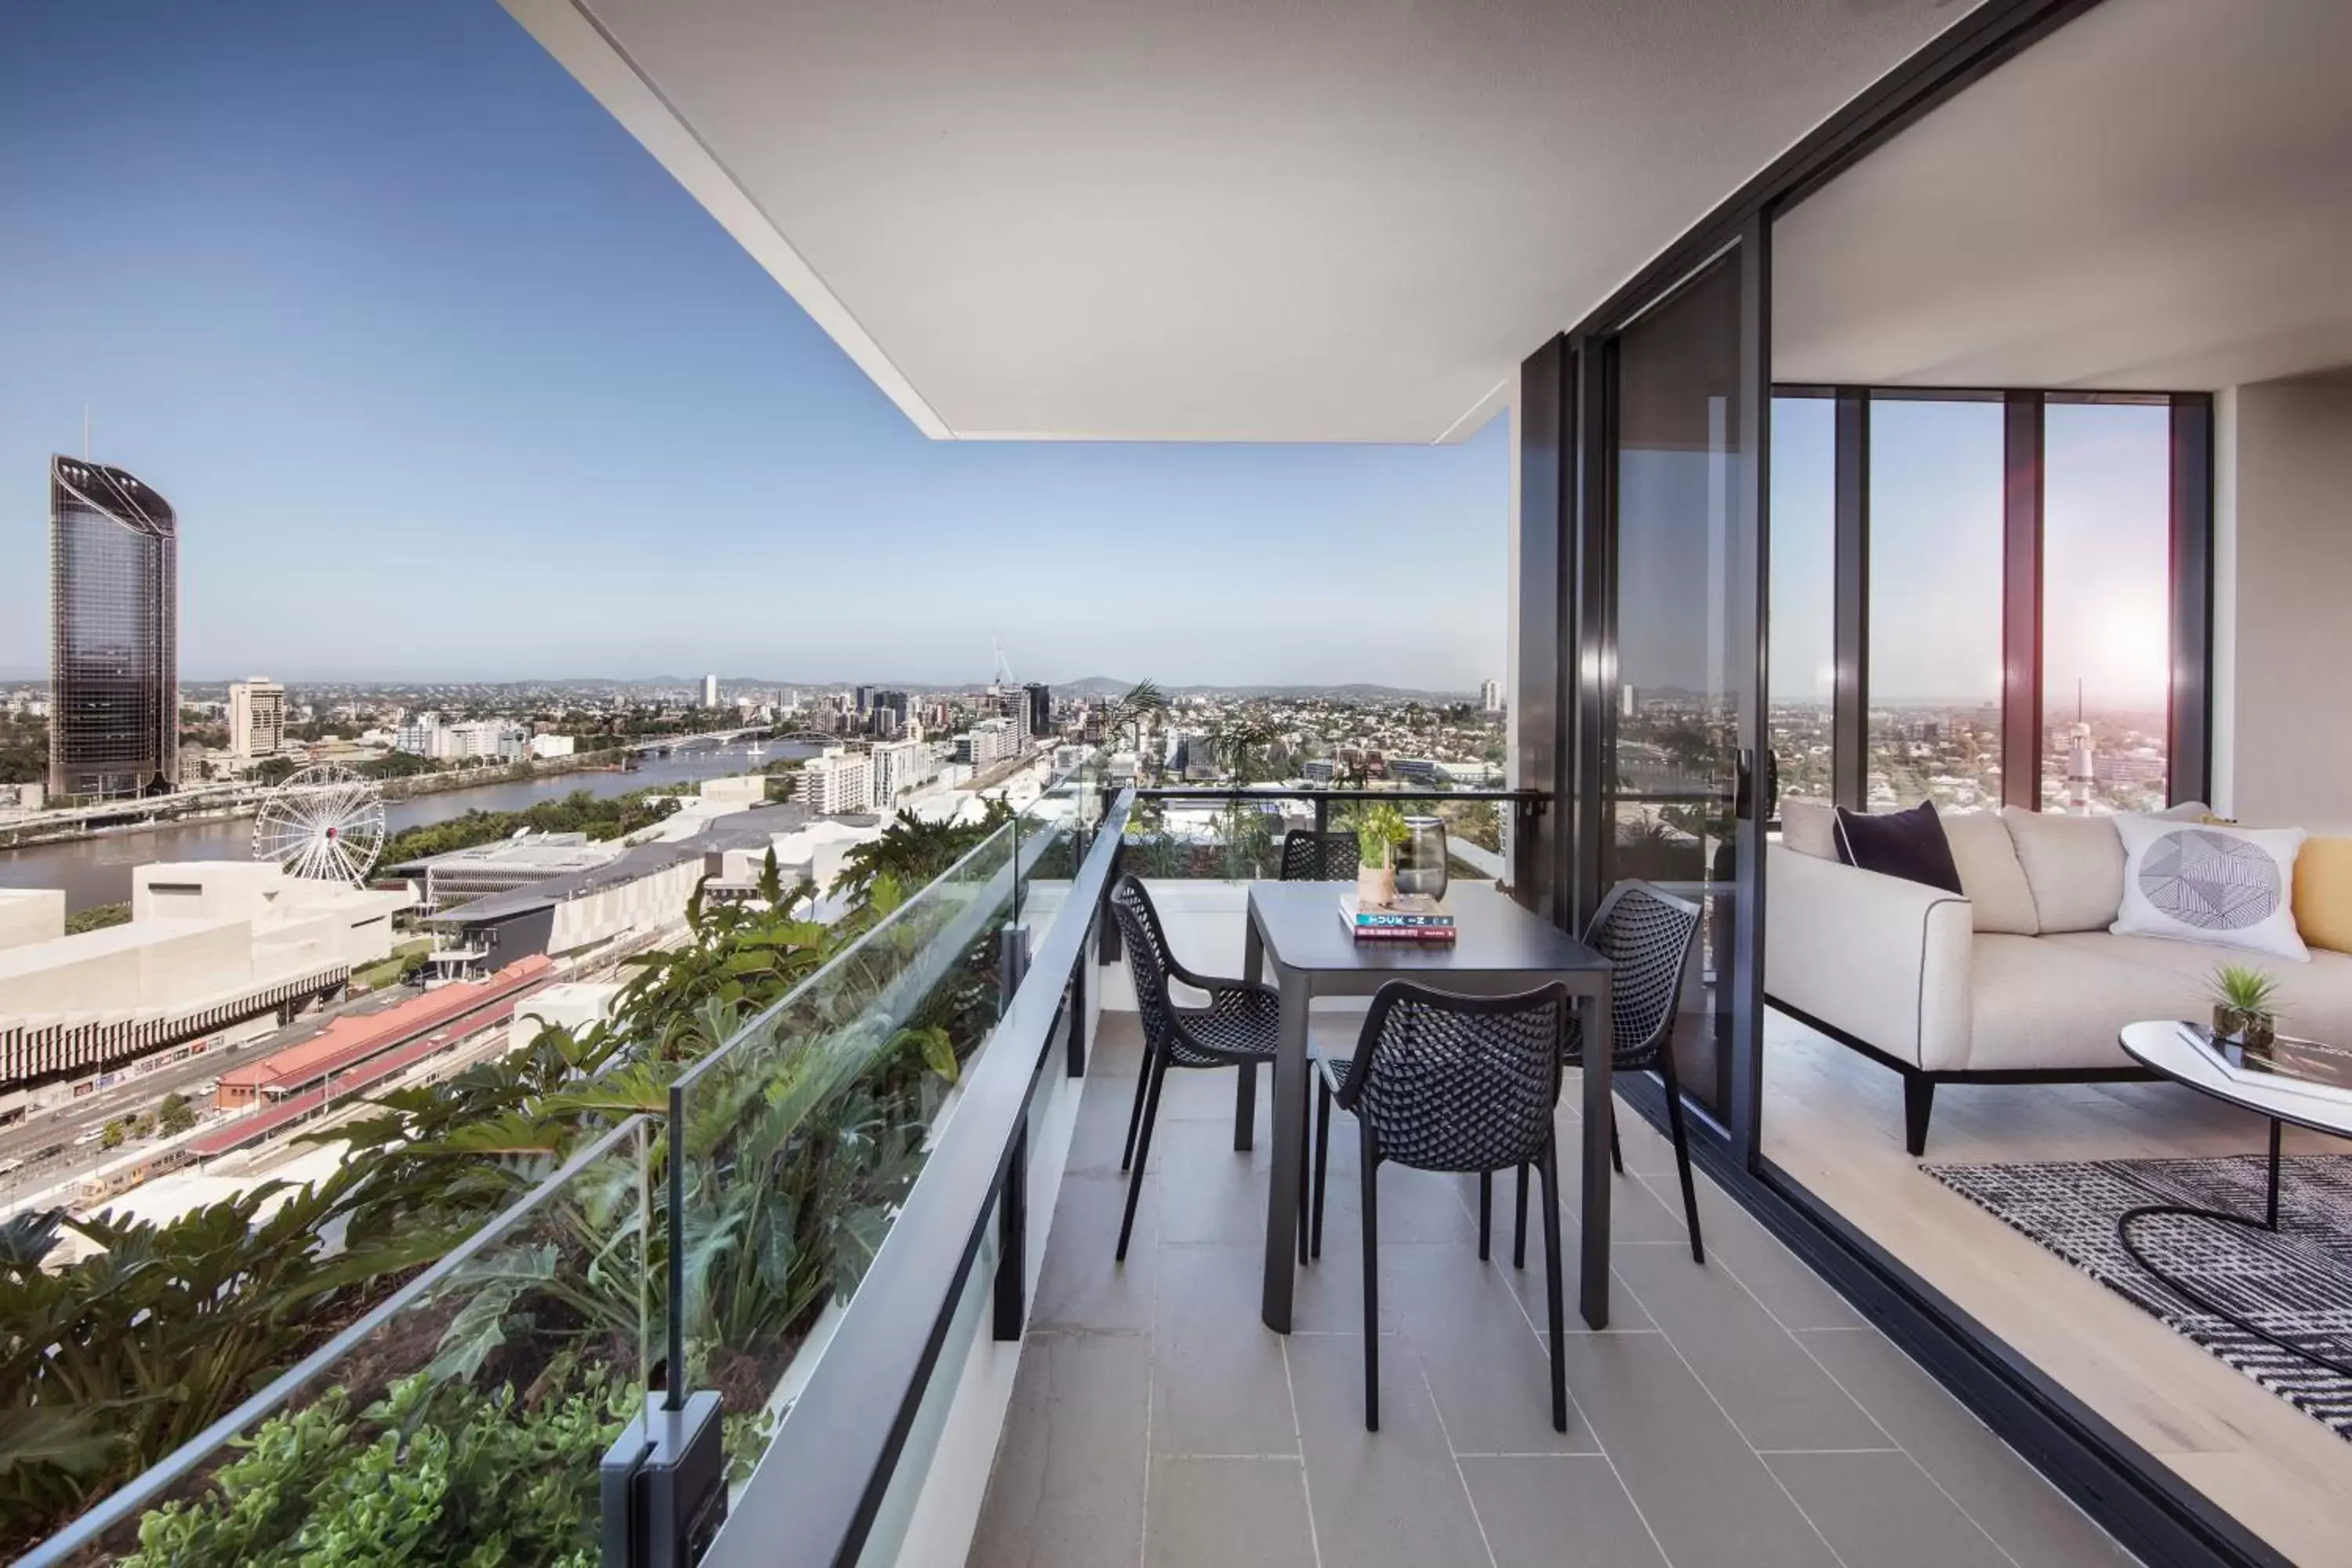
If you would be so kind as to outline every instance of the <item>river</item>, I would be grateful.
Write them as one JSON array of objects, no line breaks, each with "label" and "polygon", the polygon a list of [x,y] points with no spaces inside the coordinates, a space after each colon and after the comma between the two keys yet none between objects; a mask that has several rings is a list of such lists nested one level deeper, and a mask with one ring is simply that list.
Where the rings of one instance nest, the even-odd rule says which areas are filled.
[{"label": "river", "polygon": [[[109,831],[88,838],[0,851],[0,888],[64,889],[69,911],[130,900],[133,868],[155,862],[249,858],[254,819],[247,816]],[[393,833],[478,811],[512,811],[582,790],[604,797],[661,784],[684,784],[753,770],[769,762],[810,756],[815,749],[804,743],[772,743],[756,758],[742,745],[694,749],[665,758],[649,758],[632,772],[589,771],[427,794],[386,805],[387,832]]]}]

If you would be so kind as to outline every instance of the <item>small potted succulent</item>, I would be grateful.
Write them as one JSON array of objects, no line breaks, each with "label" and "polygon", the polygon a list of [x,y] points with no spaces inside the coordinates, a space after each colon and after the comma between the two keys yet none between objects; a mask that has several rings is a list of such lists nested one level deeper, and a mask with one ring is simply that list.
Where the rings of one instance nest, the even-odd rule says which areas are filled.
[{"label": "small potted succulent", "polygon": [[2233,1042],[2252,1050],[2266,1049],[2276,1038],[2278,983],[2269,972],[2252,965],[2226,964],[2218,967],[2208,990],[2212,1005],[2212,1030],[2217,1039]]},{"label": "small potted succulent", "polygon": [[1392,804],[1382,803],[1366,806],[1357,816],[1356,827],[1360,847],[1359,904],[1366,909],[1387,909],[1394,906],[1397,891],[1394,857],[1397,847],[1411,837],[1403,814]]}]

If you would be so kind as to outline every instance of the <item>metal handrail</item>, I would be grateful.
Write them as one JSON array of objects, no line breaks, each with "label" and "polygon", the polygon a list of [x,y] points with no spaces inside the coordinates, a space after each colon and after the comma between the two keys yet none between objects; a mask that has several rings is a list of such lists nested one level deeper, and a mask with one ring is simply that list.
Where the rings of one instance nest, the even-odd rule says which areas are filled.
[{"label": "metal handrail", "polygon": [[[814,1373],[783,1421],[704,1561],[715,1568],[845,1568],[862,1552],[934,1372],[999,1198],[1013,1171],[1037,1073],[1082,966],[1090,960],[1092,929],[1110,884],[1134,791],[1118,795],[1093,837],[1066,903],[986,1045],[968,1068],[961,1100],[930,1153]],[[1024,1268],[1026,1259],[1013,1254],[998,1267]]]},{"label": "metal handrail", "polygon": [[1221,784],[1137,786],[1134,793],[1139,800],[1200,798],[1204,799],[1302,799],[1346,803],[1394,795],[1410,799],[1440,799],[1470,802],[1510,802],[1541,805],[1549,797],[1544,791],[1523,788],[1463,788],[1442,784],[1416,785],[1390,782],[1375,786],[1346,786],[1266,784]]},{"label": "metal handrail", "polygon": [[51,1568],[96,1545],[103,1534],[141,1511],[211,1459],[225,1445],[275,1412],[306,1386],[328,1373],[362,1342],[539,1210],[590,1163],[609,1154],[651,1122],[646,1115],[633,1115],[570,1157],[559,1169],[386,1299],[202,1432],[130,1480],[90,1510],[17,1560],[12,1568]]}]

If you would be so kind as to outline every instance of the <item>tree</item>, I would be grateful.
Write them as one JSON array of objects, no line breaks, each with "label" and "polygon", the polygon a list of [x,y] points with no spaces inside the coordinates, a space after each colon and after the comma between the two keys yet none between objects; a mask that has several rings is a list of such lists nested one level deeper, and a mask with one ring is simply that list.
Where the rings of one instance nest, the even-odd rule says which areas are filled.
[{"label": "tree", "polygon": [[281,756],[271,756],[260,760],[253,768],[250,775],[255,782],[268,785],[274,785],[282,783],[297,770],[296,759]]},{"label": "tree", "polygon": [[101,1150],[110,1151],[120,1147],[126,1140],[126,1123],[121,1120],[110,1120],[105,1125],[101,1133],[100,1143]]},{"label": "tree", "polygon": [[880,877],[890,876],[901,889],[920,889],[932,881],[1004,824],[1013,814],[1003,798],[988,799],[978,822],[927,822],[902,809],[879,837],[856,845],[846,852],[832,890],[862,900],[872,891]]},{"label": "tree", "polygon": [[65,934],[72,935],[107,929],[126,923],[131,919],[131,907],[126,902],[98,905],[68,915],[65,922]]},{"label": "tree", "polygon": [[1123,731],[1131,731],[1133,748],[1140,756],[1143,731],[1153,719],[1165,714],[1169,706],[1167,697],[1154,682],[1147,679],[1137,683],[1126,693],[1106,706],[1102,721],[1106,734],[1116,735]]},{"label": "tree", "polygon": [[163,1133],[167,1136],[175,1136],[191,1129],[195,1123],[195,1114],[188,1100],[177,1092],[165,1095],[158,1109],[157,1122]]}]

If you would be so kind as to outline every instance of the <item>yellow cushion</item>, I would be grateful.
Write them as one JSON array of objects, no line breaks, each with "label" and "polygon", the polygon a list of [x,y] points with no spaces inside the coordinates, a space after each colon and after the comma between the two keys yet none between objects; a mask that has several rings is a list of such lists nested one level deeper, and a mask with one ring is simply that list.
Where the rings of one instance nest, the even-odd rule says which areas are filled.
[{"label": "yellow cushion", "polygon": [[2352,953],[2352,837],[2312,837],[2304,841],[2296,858],[2294,879],[2294,912],[2297,928],[2307,945]]}]

